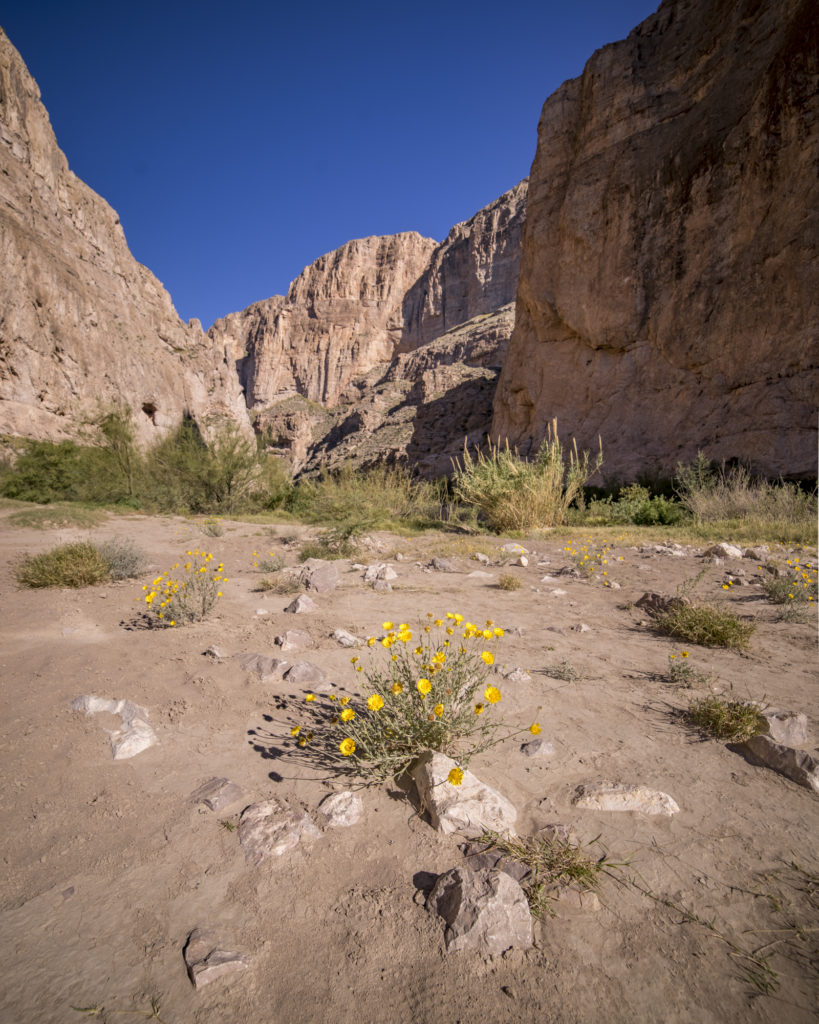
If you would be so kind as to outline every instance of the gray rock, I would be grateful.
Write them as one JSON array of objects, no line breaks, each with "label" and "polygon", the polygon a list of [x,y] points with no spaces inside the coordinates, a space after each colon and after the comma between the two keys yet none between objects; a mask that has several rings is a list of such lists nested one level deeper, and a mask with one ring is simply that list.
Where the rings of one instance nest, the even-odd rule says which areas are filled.
[{"label": "gray rock", "polygon": [[278,857],[293,849],[304,839],[318,838],[321,834],[304,810],[290,808],[274,798],[251,805],[242,812],[239,828],[239,839],[247,862],[255,867],[269,857]]},{"label": "gray rock", "polygon": [[247,672],[258,676],[263,683],[275,678],[280,678],[290,663],[286,660],[275,658],[258,653],[240,653],[233,656],[238,662],[241,669]]},{"label": "gray rock", "polygon": [[490,845],[473,842],[462,845],[461,850],[464,855],[467,866],[474,871],[489,869],[497,869],[507,874],[520,884],[531,874],[530,868],[520,861],[506,855]]},{"label": "gray rock", "polygon": [[281,635],[275,638],[275,644],[281,647],[282,651],[289,651],[315,647],[311,635],[305,631],[299,630],[287,630]]},{"label": "gray rock", "polygon": [[387,569],[386,563],[376,563],[366,567],[364,575],[364,583],[373,583],[379,578],[383,579],[384,577],[380,575]]},{"label": "gray rock", "polygon": [[761,710],[767,722],[768,734],[774,742],[791,747],[802,747],[808,743],[808,721],[805,713],[788,711],[769,707]]},{"label": "gray rock", "polygon": [[120,716],[122,727],[117,730],[104,730],[109,737],[114,760],[129,759],[159,742],[147,720],[149,716],[146,709],[126,700],[108,700],[90,695],[80,695],[71,702],[72,710],[81,711],[88,715],[92,715],[102,712]]},{"label": "gray rock", "polygon": [[266,616],[270,614],[269,610],[264,608],[257,608],[255,614],[260,617]]},{"label": "gray rock", "polygon": [[285,613],[301,614],[313,612],[317,610],[317,606],[313,600],[308,596],[303,594],[298,596],[293,602],[284,609]]},{"label": "gray rock", "polygon": [[377,592],[391,592],[393,588],[388,581],[381,579],[376,579],[372,586],[373,590]]},{"label": "gray rock", "polygon": [[511,668],[511,670],[504,672],[504,676],[507,681],[513,684],[519,684],[531,681],[531,676],[525,669],[518,667]]},{"label": "gray rock", "polygon": [[763,562],[767,560],[769,553],[768,547],[764,545],[745,549],[743,553],[743,558],[751,559],[757,562]]},{"label": "gray rock", "polygon": [[458,568],[456,564],[452,559],[436,557],[431,561],[432,568],[439,572],[454,573],[458,571]]},{"label": "gray rock", "polygon": [[322,669],[312,663],[305,661],[300,661],[293,664],[291,668],[286,672],[284,677],[287,682],[292,685],[297,686],[309,685],[313,686],[326,682],[326,675]]},{"label": "gray rock", "polygon": [[342,791],[330,794],[319,803],[319,810],[325,821],[327,827],[349,827],[357,823],[363,814],[364,808],[363,801],[360,795],[351,791]]},{"label": "gray rock", "polygon": [[250,966],[251,959],[247,954],[229,951],[218,948],[218,940],[212,932],[198,928],[190,933],[183,954],[190,979],[195,988],[201,988],[220,977],[245,970]]},{"label": "gray rock", "polygon": [[510,542],[501,546],[501,551],[508,554],[525,555],[529,554],[528,550],[520,544],[515,542]]},{"label": "gray rock", "polygon": [[241,788],[233,782],[225,778],[212,778],[196,789],[190,796],[193,803],[203,803],[211,810],[215,812],[231,805],[244,798],[244,794]]},{"label": "gray rock", "polygon": [[385,565],[379,570],[378,579],[382,580],[391,581],[398,578],[397,572],[389,566]]},{"label": "gray rock", "polygon": [[477,552],[473,555],[473,559],[484,565],[490,565],[490,559],[485,553]]},{"label": "gray rock", "polygon": [[517,812],[512,803],[495,790],[481,782],[470,771],[465,771],[461,785],[452,785],[448,780],[449,771],[456,767],[456,762],[439,752],[427,751],[412,765],[411,772],[422,805],[428,812],[433,827],[445,834],[456,832],[469,837],[475,837],[487,830],[513,835]]},{"label": "gray rock", "polygon": [[579,623],[570,628],[575,632],[585,633],[591,631],[591,627],[584,623]]},{"label": "gray rock", "polygon": [[806,752],[775,742],[770,735],[758,735],[741,744],[729,745],[730,748],[740,753],[753,764],[768,767],[798,784],[819,794],[819,760]]},{"label": "gray rock", "polygon": [[724,542],[720,542],[708,548],[704,553],[704,557],[733,558],[743,558],[743,550],[736,546]]},{"label": "gray rock", "polygon": [[671,816],[679,811],[679,806],[668,794],[641,786],[619,784],[605,781],[578,786],[572,802],[575,806],[587,809],[603,811],[635,811],[645,814]]},{"label": "gray rock", "polygon": [[540,758],[553,756],[555,751],[553,743],[541,737],[537,737],[530,741],[526,742],[521,746],[521,750],[524,755],[528,757],[536,757]]},{"label": "gray rock", "polygon": [[666,615],[690,603],[687,599],[679,597],[667,597],[655,592],[645,592],[635,603],[635,607],[639,607],[648,613],[651,617],[656,618]]},{"label": "gray rock", "polygon": [[338,629],[333,632],[332,637],[340,646],[347,648],[352,648],[360,646],[362,640],[344,629]]},{"label": "gray rock", "polygon": [[302,564],[301,577],[305,586],[310,590],[317,592],[329,592],[336,588],[338,581],[337,567],[334,561],[310,558]]},{"label": "gray rock", "polygon": [[203,656],[207,656],[219,661],[227,656],[221,649],[214,645],[212,645],[203,652]]},{"label": "gray rock", "polygon": [[529,949],[532,944],[532,923],[526,896],[518,882],[503,872],[496,869],[472,871],[466,868],[456,867],[438,877],[426,901],[427,910],[443,918],[446,925],[445,942],[448,953],[472,949],[483,955],[498,955],[511,948]]}]

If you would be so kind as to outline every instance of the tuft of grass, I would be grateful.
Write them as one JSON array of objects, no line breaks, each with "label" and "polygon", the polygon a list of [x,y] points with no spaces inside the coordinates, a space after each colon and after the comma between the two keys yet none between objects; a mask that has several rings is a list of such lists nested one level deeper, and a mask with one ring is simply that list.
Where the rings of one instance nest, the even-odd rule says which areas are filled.
[{"label": "tuft of grass", "polygon": [[205,535],[211,537],[218,537],[222,536],[224,532],[224,528],[219,518],[215,516],[208,516],[198,524],[201,532]]},{"label": "tuft of grass", "polygon": [[19,586],[28,588],[68,587],[75,588],[95,585],[108,579],[110,574],[110,563],[97,547],[89,542],[76,542],[62,545],[36,556],[25,556],[17,567],[15,573],[16,580]]},{"label": "tuft of grass", "polygon": [[499,589],[506,591],[516,591],[522,587],[522,583],[518,576],[510,574],[502,574],[499,579],[497,585]]},{"label": "tuft of grass", "polygon": [[284,595],[298,592],[302,590],[302,585],[297,575],[293,572],[281,571],[270,577],[266,577],[261,579],[253,589],[257,592],[271,592]]},{"label": "tuft of grass", "polygon": [[767,731],[767,722],[758,705],[753,703],[739,700],[730,700],[717,696],[708,696],[691,701],[684,714],[686,721],[708,737],[739,742],[744,742],[753,736]]},{"label": "tuft of grass", "polygon": [[95,545],[100,554],[108,562],[109,570],[109,575],[112,580],[121,580],[135,578],[140,575],[146,564],[145,554],[128,539],[115,537],[109,540],[100,542]]},{"label": "tuft of grass", "polygon": [[718,646],[736,650],[743,650],[747,648],[751,637],[755,630],[755,624],[743,622],[731,611],[708,604],[683,604],[654,619],[654,625],[662,633],[690,643],[705,646]]},{"label": "tuft of grass", "polygon": [[593,891],[599,888],[602,873],[610,867],[605,856],[597,858],[589,855],[586,847],[556,838],[530,837],[508,837],[493,831],[485,831],[478,840],[508,857],[526,866],[530,873],[521,883],[534,916],[542,918],[552,913],[551,904],[561,889],[571,886],[581,891]]},{"label": "tuft of grass", "polygon": [[568,682],[576,681],[581,678],[581,673],[564,657],[560,663],[549,666],[544,669],[546,675],[552,678]]},{"label": "tuft of grass", "polygon": [[300,546],[299,561],[305,561],[311,558],[333,560],[356,557],[358,549],[351,539],[351,533],[344,529],[329,529],[324,531],[313,541],[307,541]]}]

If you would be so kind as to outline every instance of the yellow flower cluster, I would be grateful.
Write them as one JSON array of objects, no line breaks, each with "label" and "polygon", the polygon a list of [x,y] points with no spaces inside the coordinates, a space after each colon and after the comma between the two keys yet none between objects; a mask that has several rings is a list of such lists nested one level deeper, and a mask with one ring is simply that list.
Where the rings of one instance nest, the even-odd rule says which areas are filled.
[{"label": "yellow flower cluster", "polygon": [[213,564],[214,557],[212,553],[196,550],[187,550],[187,561],[175,563],[169,571],[161,573],[148,585],[141,586],[145,596],[137,600],[145,602],[147,612],[165,625],[174,626],[183,622],[198,621],[206,616],[216,599],[223,596],[219,585],[227,581],[223,563]]},{"label": "yellow flower cluster", "polygon": [[578,547],[568,544],[563,549],[573,561],[576,568],[582,575],[592,577],[596,574],[603,579],[604,586],[610,587],[611,583],[607,578],[609,572],[608,568],[611,563],[626,561],[622,556],[612,556],[610,544],[603,544],[596,550],[592,545],[592,538],[586,538],[584,543]]}]

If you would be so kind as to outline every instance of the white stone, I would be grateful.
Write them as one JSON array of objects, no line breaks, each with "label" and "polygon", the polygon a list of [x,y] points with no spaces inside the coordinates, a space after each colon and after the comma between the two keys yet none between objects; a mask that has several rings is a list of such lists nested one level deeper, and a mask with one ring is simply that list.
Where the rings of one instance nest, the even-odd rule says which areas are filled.
[{"label": "white stone", "polygon": [[572,626],[572,631],[576,632],[585,633],[591,631],[591,627],[584,623],[580,623]]},{"label": "white stone", "polygon": [[807,716],[801,712],[787,711],[771,707],[762,708],[762,713],[767,722],[768,733],[774,742],[791,747],[802,747],[808,743],[808,725]]},{"label": "white stone", "polygon": [[574,805],[586,809],[604,811],[637,811],[645,814],[670,816],[679,812],[680,808],[668,794],[641,786],[619,784],[606,781],[579,786],[572,801]]},{"label": "white stone", "polygon": [[513,804],[499,793],[479,780],[470,771],[465,771],[462,783],[456,787],[448,781],[449,771],[458,765],[446,755],[427,750],[414,764],[411,771],[423,807],[428,811],[433,827],[444,834],[459,833],[473,838],[488,830],[513,835],[517,812]]},{"label": "white stone", "polygon": [[515,562],[514,564],[521,567],[528,567],[529,563],[528,559],[525,555],[521,555]]},{"label": "white stone", "polygon": [[295,663],[285,674],[284,678],[289,684],[298,686],[306,684],[313,685],[324,683],[326,679],[326,674],[317,666],[312,663],[305,661],[300,661]]},{"label": "white stone", "polygon": [[504,673],[505,679],[509,682],[515,684],[525,683],[526,682],[531,681],[531,675],[524,669],[519,667],[515,667]]},{"label": "white stone", "polygon": [[490,564],[490,559],[485,553],[477,552],[473,555],[473,559],[484,565]]},{"label": "white stone", "polygon": [[379,580],[391,581],[398,578],[397,572],[388,565],[386,565],[381,569],[379,570],[378,577]]},{"label": "white stone", "polygon": [[377,563],[366,567],[364,578],[364,583],[372,583],[379,578],[379,573],[387,568],[386,563]]},{"label": "white stone", "polygon": [[357,823],[363,815],[364,809],[363,801],[360,795],[351,791],[342,791],[330,794],[319,803],[319,811],[324,817],[328,827],[349,827]]},{"label": "white stone", "polygon": [[736,546],[724,542],[720,542],[708,548],[704,553],[705,557],[739,558],[743,557],[742,549]]},{"label": "white stone", "polygon": [[564,596],[568,593],[565,590],[558,588],[554,589],[549,592],[551,595],[557,597]]},{"label": "white stone", "polygon": [[309,839],[320,837],[321,833],[304,811],[291,809],[274,798],[250,805],[242,812],[239,828],[239,840],[248,863],[256,866],[269,857],[278,857],[291,850],[305,837]]},{"label": "white stone", "polygon": [[448,953],[471,949],[485,956],[498,955],[511,948],[529,949],[533,943],[532,924],[527,898],[519,883],[502,871],[495,869],[472,870],[462,867],[456,867],[438,877],[426,901],[427,909],[445,920],[445,942]]},{"label": "white stone", "polygon": [[302,630],[288,630],[281,635],[276,637],[274,641],[276,645],[280,646],[283,651],[289,651],[314,647],[314,643],[310,634]]},{"label": "white stone", "polygon": [[528,757],[549,757],[553,756],[555,749],[553,743],[543,738],[538,737],[525,743],[521,747],[521,751]]},{"label": "white stone", "polygon": [[80,695],[71,702],[71,708],[76,711],[83,711],[87,716],[103,712],[121,716],[122,729],[116,730],[104,730],[109,736],[114,760],[128,759],[155,745],[158,741],[156,735],[148,723],[148,710],[127,700],[108,700],[90,695]]},{"label": "white stone", "polygon": [[510,542],[502,545],[500,550],[505,553],[508,553],[522,555],[529,554],[529,551],[519,543]]},{"label": "white stone", "polygon": [[332,637],[340,646],[347,648],[358,647],[362,642],[358,637],[343,629],[338,629],[333,632]]},{"label": "white stone", "polygon": [[467,574],[466,578],[488,580],[490,581],[495,579],[494,574],[490,573],[481,570],[477,570]]}]

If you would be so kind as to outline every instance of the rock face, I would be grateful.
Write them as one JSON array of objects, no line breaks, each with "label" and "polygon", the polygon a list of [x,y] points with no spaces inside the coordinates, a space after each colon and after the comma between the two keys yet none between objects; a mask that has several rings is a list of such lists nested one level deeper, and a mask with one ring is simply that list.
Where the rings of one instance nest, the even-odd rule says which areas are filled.
[{"label": "rock face", "polygon": [[409,463],[427,477],[449,472],[464,443],[481,443],[489,429],[496,383],[514,323],[514,306],[527,187],[525,180],[463,224],[456,225],[440,245],[414,233],[354,241],[316,261],[294,281],[286,297],[275,296],[216,322],[209,333],[218,345],[233,353],[256,425],[272,448],[288,455],[295,471],[308,472],[350,462],[366,467],[384,462]]},{"label": "rock face", "polygon": [[251,437],[249,423],[232,361],[204,335],[197,320],[185,325],[179,318],[164,287],[130,253],[116,212],[71,172],[55,138],[37,86],[7,36],[0,29],[0,258],[4,270],[0,282],[0,433],[54,440],[76,435],[83,421],[117,402],[127,404],[135,415],[136,436],[143,444],[155,439],[177,424],[186,413],[193,416],[207,434],[207,418],[221,415],[234,421]]},{"label": "rock face", "polygon": [[743,458],[768,475],[815,476],[819,281],[817,243],[819,121],[819,21],[813,0],[667,0],[626,39],[595,52],[580,78],[566,82],[544,105],[530,181],[514,334],[496,395],[493,434],[526,449],[539,443],[554,416],[563,435],[592,450],[602,436],[606,475],[633,480],[638,471],[668,471],[703,448],[713,458]]}]

